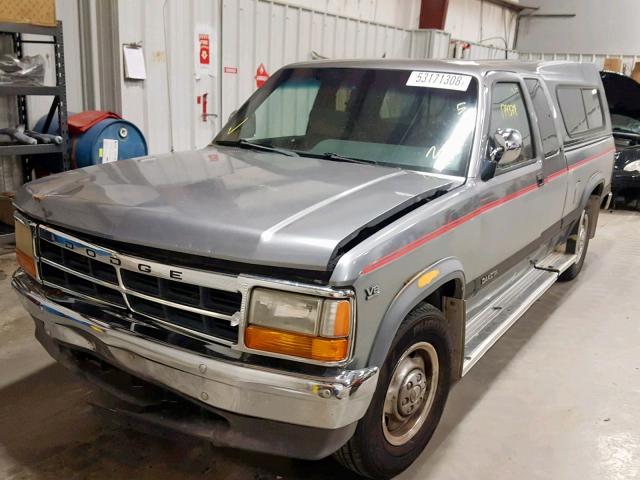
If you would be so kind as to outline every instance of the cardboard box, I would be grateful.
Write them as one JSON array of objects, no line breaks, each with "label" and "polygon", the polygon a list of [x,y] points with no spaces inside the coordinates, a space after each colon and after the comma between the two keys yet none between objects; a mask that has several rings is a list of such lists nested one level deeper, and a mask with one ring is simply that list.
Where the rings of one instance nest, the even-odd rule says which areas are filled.
[{"label": "cardboard box", "polygon": [[636,62],[633,70],[631,74],[631,78],[635,80],[636,82],[640,83],[640,62]]},{"label": "cardboard box", "polygon": [[50,27],[55,27],[56,23],[55,0],[0,0],[0,22],[7,23],[19,23]]},{"label": "cardboard box", "polygon": [[621,73],[624,73],[624,65],[622,59],[618,58],[605,58],[604,63],[603,70],[606,71]]},{"label": "cardboard box", "polygon": [[1,222],[7,225],[13,226],[14,222],[14,208],[12,203],[15,195],[13,192],[2,192],[0,195],[0,222]]}]

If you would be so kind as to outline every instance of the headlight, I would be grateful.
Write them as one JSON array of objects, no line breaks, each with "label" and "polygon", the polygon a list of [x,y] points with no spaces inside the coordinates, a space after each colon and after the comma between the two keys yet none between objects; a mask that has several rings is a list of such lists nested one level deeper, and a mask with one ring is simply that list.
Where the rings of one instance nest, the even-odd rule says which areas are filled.
[{"label": "headlight", "polygon": [[34,253],[32,231],[30,227],[17,218],[15,220],[15,233],[16,255],[18,265],[23,268],[23,270],[31,276],[35,278],[37,277],[37,271],[34,257]]},{"label": "headlight", "polygon": [[640,172],[640,160],[636,160],[631,162],[624,166],[623,170],[628,172],[632,172],[635,171]]},{"label": "headlight", "polygon": [[245,346],[251,349],[324,362],[333,362],[345,360],[348,354],[349,337],[352,320],[351,304],[350,300],[332,299],[262,288],[254,288],[251,294],[248,311],[248,324],[245,330]]}]

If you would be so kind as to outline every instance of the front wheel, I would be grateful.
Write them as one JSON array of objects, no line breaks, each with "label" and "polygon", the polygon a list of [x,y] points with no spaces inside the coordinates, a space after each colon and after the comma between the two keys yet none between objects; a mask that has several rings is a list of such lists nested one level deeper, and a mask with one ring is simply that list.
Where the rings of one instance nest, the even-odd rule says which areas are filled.
[{"label": "front wheel", "polygon": [[577,277],[583,266],[589,243],[589,230],[591,218],[588,207],[584,209],[573,233],[567,241],[567,246],[576,256],[576,262],[558,277],[560,281],[570,281]]},{"label": "front wheel", "polygon": [[336,454],[337,459],[344,465],[363,476],[379,479],[391,478],[407,468],[423,450],[433,434],[444,409],[451,382],[451,346],[444,315],[433,306],[426,304],[418,307],[408,315],[400,327],[381,371],[377,388],[368,411],[359,422],[354,435]]}]

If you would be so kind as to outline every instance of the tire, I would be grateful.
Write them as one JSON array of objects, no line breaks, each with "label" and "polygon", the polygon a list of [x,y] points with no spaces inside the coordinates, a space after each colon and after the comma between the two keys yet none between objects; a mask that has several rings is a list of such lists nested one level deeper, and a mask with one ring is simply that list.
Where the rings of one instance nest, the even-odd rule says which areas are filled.
[{"label": "tire", "polygon": [[[582,213],[580,218],[568,240],[567,241],[567,248],[569,252],[576,253],[577,249],[580,249],[579,256],[575,263],[561,274],[559,275],[558,280],[563,281],[570,281],[576,278],[582,269],[587,252],[590,238],[589,237],[589,227],[593,217],[591,214],[590,209],[587,207]],[[582,242],[582,246],[580,246],[580,242]]]},{"label": "tire", "polygon": [[[451,342],[446,327],[446,320],[441,311],[429,304],[424,304],[415,308],[403,321],[395,337],[387,357],[381,369],[378,384],[368,411],[358,424],[354,435],[335,455],[340,463],[362,476],[377,479],[388,479],[405,470],[421,453],[434,433],[444,409],[451,384]],[[397,394],[394,401],[385,402],[390,388]],[[385,414],[385,404],[394,406],[395,412],[392,416]],[[436,390],[429,388],[429,381],[437,376]],[[407,413],[405,425],[393,419]],[[420,365],[422,361],[424,378],[420,376]]]}]

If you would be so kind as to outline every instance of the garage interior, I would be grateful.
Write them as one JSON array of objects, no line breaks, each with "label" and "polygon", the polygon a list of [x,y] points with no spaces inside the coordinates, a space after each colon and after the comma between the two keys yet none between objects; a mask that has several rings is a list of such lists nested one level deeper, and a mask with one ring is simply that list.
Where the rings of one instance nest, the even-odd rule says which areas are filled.
[{"label": "garage interior", "polygon": [[[95,407],[102,394],[51,358],[34,337],[33,322],[10,286],[16,263],[12,199],[24,183],[56,173],[111,161],[205,148],[248,97],[282,67],[294,62],[328,59],[423,59],[565,61],[595,64],[605,75],[623,77],[624,88],[614,85],[609,104],[629,117],[637,111],[636,137],[640,138],[640,45],[636,0],[277,0],[0,0],[0,47],[28,78],[18,78],[0,58],[0,128],[16,129],[0,137],[0,325],[0,478],[9,480],[72,479],[212,479],[245,480],[360,478],[332,458],[309,461],[216,447],[205,441],[173,432],[135,428]],[[639,320],[640,265],[640,163],[637,190],[621,188],[600,211],[597,230],[579,278],[552,286],[453,388],[436,433],[415,463],[397,477],[401,479],[640,479],[640,327]],[[25,130],[54,134],[59,140],[31,141],[20,136]]]}]

